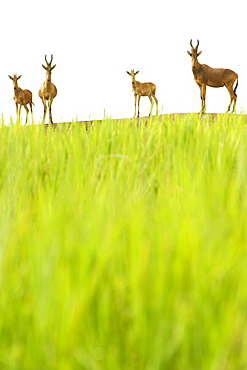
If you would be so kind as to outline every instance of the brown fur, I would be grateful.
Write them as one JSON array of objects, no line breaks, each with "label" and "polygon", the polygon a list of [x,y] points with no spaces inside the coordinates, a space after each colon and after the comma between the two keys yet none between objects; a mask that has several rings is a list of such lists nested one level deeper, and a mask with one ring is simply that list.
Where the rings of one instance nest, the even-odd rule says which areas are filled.
[{"label": "brown fur", "polygon": [[24,90],[23,90],[19,87],[18,86],[18,82],[17,82],[21,77],[21,75],[17,77],[16,73],[12,78],[9,74],[8,77],[13,81],[14,89],[14,98],[16,106],[16,113],[18,118],[20,119],[21,106],[23,105],[26,111],[26,122],[27,124],[29,110],[27,106],[29,104],[31,112],[32,112],[32,93],[31,91],[26,89]]},{"label": "brown fur", "polygon": [[[199,42],[197,39],[197,45],[194,49],[191,39],[190,43],[191,47],[191,52],[188,52],[192,59],[192,70],[194,77],[195,82],[197,83],[200,89],[201,102],[202,102],[201,112],[204,113],[206,108],[205,99],[206,101],[206,86],[215,87],[221,87],[225,86],[229,93],[231,98],[230,103],[228,107],[228,113],[230,110],[233,102],[233,108],[232,112],[236,111],[235,110],[236,102],[237,98],[236,91],[238,84],[238,75],[233,71],[228,69],[216,68],[212,68],[207,65],[199,63],[197,58],[202,53],[198,51]],[[236,85],[234,89],[233,88],[235,81],[237,81]]]},{"label": "brown fur", "polygon": [[52,54],[50,63],[47,62],[47,59],[45,55],[45,60],[47,65],[45,67],[42,63],[42,67],[46,70],[46,79],[40,88],[38,94],[42,101],[44,108],[44,113],[43,120],[45,123],[45,119],[47,108],[47,103],[46,103],[48,100],[49,112],[49,117],[50,123],[53,123],[52,119],[52,115],[51,108],[53,100],[56,97],[57,93],[57,89],[55,85],[51,82],[51,71],[56,67],[56,63],[54,66],[51,66],[53,58]]},{"label": "brown fur", "polygon": [[136,115],[136,107],[137,95],[138,97],[138,116],[136,117],[139,117],[139,112],[140,100],[141,96],[148,96],[151,103],[150,115],[151,115],[154,102],[153,99],[155,100],[156,104],[156,114],[158,114],[158,101],[155,95],[156,91],[156,85],[150,82],[142,83],[135,80],[135,75],[140,71],[134,72],[134,70],[131,70],[131,72],[125,71],[131,76],[132,82],[132,90],[134,93],[134,118]]}]

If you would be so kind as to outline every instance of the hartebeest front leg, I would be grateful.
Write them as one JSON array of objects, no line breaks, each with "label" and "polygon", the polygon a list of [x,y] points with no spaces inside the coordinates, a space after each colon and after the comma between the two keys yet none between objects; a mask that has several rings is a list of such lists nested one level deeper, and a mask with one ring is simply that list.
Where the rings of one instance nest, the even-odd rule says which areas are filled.
[{"label": "hartebeest front leg", "polygon": [[44,123],[45,123],[46,111],[47,110],[46,101],[45,99],[42,99],[42,102],[44,107],[43,122]]},{"label": "hartebeest front leg", "polygon": [[134,94],[134,117],[136,117],[136,108],[137,100],[137,96],[138,95]]},{"label": "hartebeest front leg", "polygon": [[141,95],[138,95],[138,113],[137,117],[139,118],[139,113],[140,105],[140,101]]},{"label": "hartebeest front leg", "polygon": [[205,113],[206,109],[206,86],[204,83],[203,85],[199,85],[200,89],[201,105],[201,112],[202,114]]},{"label": "hartebeest front leg", "polygon": [[52,102],[54,100],[50,99],[49,100],[49,104],[48,102],[49,108],[49,117],[50,123],[53,123],[52,118],[52,114],[51,110]]}]

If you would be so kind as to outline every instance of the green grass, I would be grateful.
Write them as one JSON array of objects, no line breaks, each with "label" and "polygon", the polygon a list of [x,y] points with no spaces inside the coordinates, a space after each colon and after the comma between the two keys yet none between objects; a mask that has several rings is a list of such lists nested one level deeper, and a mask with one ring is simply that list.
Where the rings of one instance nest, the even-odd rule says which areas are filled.
[{"label": "green grass", "polygon": [[75,370],[79,369],[128,370],[137,369],[144,370],[226,370],[247,369],[247,253],[247,126],[245,117],[236,115],[200,118],[197,114],[181,116],[165,116],[159,121],[154,117],[149,122],[129,120],[121,121],[107,120],[86,129],[82,124],[63,125],[45,130],[42,125],[1,127],[0,165],[0,368],[6,370]]}]

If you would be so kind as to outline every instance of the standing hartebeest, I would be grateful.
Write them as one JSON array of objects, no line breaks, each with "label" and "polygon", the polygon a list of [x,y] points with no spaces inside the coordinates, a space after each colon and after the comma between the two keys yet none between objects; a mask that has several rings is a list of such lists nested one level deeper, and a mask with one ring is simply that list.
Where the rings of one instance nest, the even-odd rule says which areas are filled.
[{"label": "standing hartebeest", "polygon": [[154,102],[153,99],[155,100],[156,104],[156,114],[158,114],[158,101],[155,95],[156,91],[156,85],[150,82],[144,83],[139,82],[135,80],[135,75],[140,71],[134,72],[134,70],[131,70],[131,72],[125,71],[131,76],[132,82],[132,90],[134,93],[134,118],[136,115],[136,105],[137,95],[138,97],[138,116],[136,117],[139,117],[139,112],[140,100],[141,96],[148,96],[151,103],[151,107],[150,111],[149,116],[151,115]]},{"label": "standing hartebeest", "polygon": [[[197,40],[197,46],[194,48],[192,44],[192,40],[190,40],[191,52],[187,51],[187,53],[191,56],[192,60],[192,70],[194,77],[195,82],[199,85],[200,90],[200,94],[202,105],[201,112],[204,113],[206,108],[205,100],[206,98],[206,86],[215,87],[221,87],[226,86],[231,98],[230,103],[228,107],[228,113],[230,110],[233,101],[233,108],[232,112],[236,111],[235,110],[236,102],[237,98],[236,91],[238,84],[238,75],[233,71],[229,69],[216,68],[212,68],[204,64],[200,64],[197,59],[201,52],[202,51],[198,52],[199,40]],[[236,84],[234,90],[233,87],[236,80]]]},{"label": "standing hartebeest", "polygon": [[29,110],[27,106],[29,103],[31,112],[32,114],[32,93],[31,91],[26,89],[24,90],[23,90],[19,87],[18,86],[18,82],[17,82],[22,76],[23,75],[17,76],[15,73],[13,77],[9,75],[7,76],[13,81],[14,89],[14,98],[16,106],[16,112],[17,118],[21,119],[20,118],[21,106],[23,105],[26,111],[26,121],[25,123],[27,124]]},{"label": "standing hartebeest", "polygon": [[51,71],[56,67],[56,63],[54,66],[51,66],[53,59],[53,55],[51,55],[51,60],[48,64],[47,57],[45,54],[45,60],[47,65],[45,67],[42,63],[42,67],[46,70],[46,79],[42,85],[41,86],[38,93],[39,96],[42,100],[44,108],[44,112],[43,121],[45,122],[46,111],[47,109],[46,101],[48,100],[49,111],[49,115],[50,123],[53,123],[52,118],[51,108],[53,100],[56,97],[57,93],[57,89],[55,85],[51,82]]}]

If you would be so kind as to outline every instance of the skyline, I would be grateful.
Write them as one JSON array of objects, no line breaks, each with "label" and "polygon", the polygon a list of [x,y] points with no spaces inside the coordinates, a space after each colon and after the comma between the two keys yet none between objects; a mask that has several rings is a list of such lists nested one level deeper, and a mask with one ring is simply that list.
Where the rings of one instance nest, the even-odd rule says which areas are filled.
[{"label": "skyline", "polygon": [[[2,57],[0,73],[0,110],[6,121],[11,116],[15,119],[15,105],[13,99],[13,87],[7,75],[16,73],[23,76],[19,82],[20,88],[32,90],[34,105],[34,121],[42,121],[43,107],[38,91],[45,78],[45,72],[42,67],[45,56],[53,55],[56,66],[52,74],[52,82],[57,86],[58,94],[53,103],[53,122],[77,120],[102,119],[104,115],[114,118],[124,118],[133,117],[134,109],[134,99],[130,79],[125,72],[131,69],[139,70],[137,81],[144,82],[152,82],[157,86],[156,94],[159,104],[159,113],[172,113],[199,112],[201,104],[199,90],[194,80],[191,68],[191,60],[187,53],[190,48],[190,38],[195,42],[199,38],[201,54],[198,61],[214,68],[229,68],[239,74],[238,96],[236,113],[247,112],[247,79],[244,42],[244,5],[239,1],[234,2],[238,11],[235,17],[229,1],[208,2],[206,7],[199,8],[197,1],[175,1],[165,7],[162,1],[155,0],[151,6],[149,2],[140,0],[121,2],[106,0],[103,4],[98,0],[83,3],[76,0],[60,3],[56,0],[51,1],[45,0],[34,9],[31,0],[24,0],[21,4],[14,0],[3,5],[3,21],[0,28],[5,37],[2,41]],[[226,88],[208,88],[206,100],[207,112],[226,112],[229,102],[229,95]],[[140,116],[148,115],[150,107],[149,99],[142,97],[140,105]],[[22,107],[22,122],[25,113]]]}]

